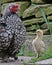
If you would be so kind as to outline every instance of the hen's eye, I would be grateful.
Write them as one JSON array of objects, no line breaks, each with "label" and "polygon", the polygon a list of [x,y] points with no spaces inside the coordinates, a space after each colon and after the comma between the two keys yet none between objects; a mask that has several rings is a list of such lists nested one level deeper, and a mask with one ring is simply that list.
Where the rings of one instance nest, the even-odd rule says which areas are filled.
[{"label": "hen's eye", "polygon": [[8,8],[11,9],[13,7]]}]

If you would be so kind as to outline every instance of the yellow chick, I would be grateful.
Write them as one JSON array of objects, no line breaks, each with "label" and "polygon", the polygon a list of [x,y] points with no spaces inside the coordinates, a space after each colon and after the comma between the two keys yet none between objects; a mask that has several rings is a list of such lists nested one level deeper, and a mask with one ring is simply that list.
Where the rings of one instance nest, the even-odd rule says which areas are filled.
[{"label": "yellow chick", "polygon": [[32,44],[34,50],[37,55],[38,58],[44,51],[45,49],[45,44],[42,40],[43,35],[43,31],[39,29],[36,31],[37,35],[35,39],[33,39]]}]

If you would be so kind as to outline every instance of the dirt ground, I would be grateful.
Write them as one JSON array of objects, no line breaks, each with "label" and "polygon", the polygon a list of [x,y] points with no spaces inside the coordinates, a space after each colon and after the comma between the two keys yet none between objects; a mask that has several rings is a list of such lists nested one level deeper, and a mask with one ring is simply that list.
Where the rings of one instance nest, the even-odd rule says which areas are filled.
[{"label": "dirt ground", "polygon": [[[24,65],[23,62],[23,61],[27,63],[27,62],[33,58],[33,57],[20,56],[19,56],[17,61],[8,63],[0,63],[0,65]],[[37,65],[42,64],[52,64],[52,58],[44,60],[34,63]],[[30,65],[34,65],[31,63],[27,64]]]}]

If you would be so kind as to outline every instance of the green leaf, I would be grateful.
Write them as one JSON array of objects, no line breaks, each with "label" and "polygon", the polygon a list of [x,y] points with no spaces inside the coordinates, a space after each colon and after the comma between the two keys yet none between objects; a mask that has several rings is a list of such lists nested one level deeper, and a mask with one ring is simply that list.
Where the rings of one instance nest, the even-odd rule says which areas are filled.
[{"label": "green leaf", "polygon": [[44,10],[40,8],[41,13],[46,23],[49,30],[50,30],[50,34],[52,34],[52,28],[50,24],[49,25],[49,20],[47,19],[46,14]]},{"label": "green leaf", "polygon": [[21,48],[19,55],[18,53],[19,56],[23,56],[24,54],[24,50],[25,46],[23,45]]}]

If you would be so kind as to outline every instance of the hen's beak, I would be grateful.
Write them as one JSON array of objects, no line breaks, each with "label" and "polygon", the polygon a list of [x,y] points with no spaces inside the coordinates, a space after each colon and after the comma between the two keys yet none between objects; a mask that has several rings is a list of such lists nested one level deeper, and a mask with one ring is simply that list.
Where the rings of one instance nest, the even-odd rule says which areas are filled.
[{"label": "hen's beak", "polygon": [[19,4],[15,4],[15,8],[18,8],[19,11],[20,7]]}]

